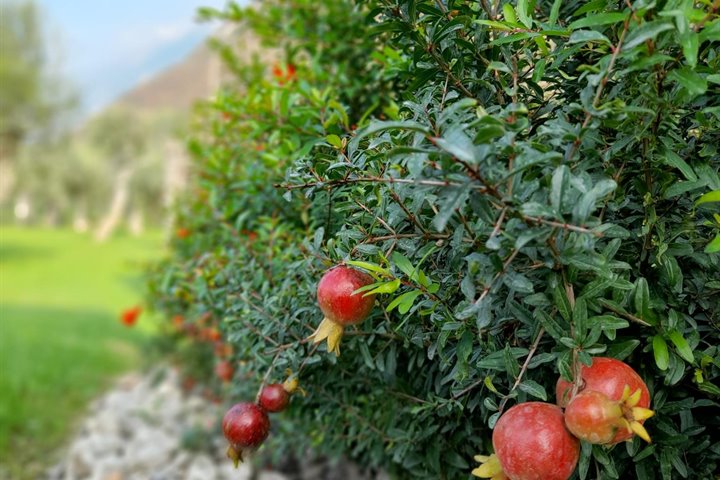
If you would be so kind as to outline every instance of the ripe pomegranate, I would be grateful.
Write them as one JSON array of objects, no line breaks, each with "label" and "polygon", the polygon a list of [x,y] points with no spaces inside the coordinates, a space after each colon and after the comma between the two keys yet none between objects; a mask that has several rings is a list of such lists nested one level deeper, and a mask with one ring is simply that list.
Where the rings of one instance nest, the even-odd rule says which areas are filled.
[{"label": "ripe pomegranate", "polygon": [[243,402],[235,405],[228,410],[224,416],[222,423],[223,432],[230,445],[228,449],[228,455],[236,465],[243,460],[242,456],[244,452],[256,449],[262,444],[267,437],[269,432],[270,424],[267,414],[256,404],[248,402]]},{"label": "ripe pomegranate", "polygon": [[315,344],[327,339],[328,350],[339,356],[339,343],[345,327],[362,322],[370,313],[373,307],[375,299],[374,295],[365,296],[361,293],[353,294],[354,291],[373,282],[372,277],[364,273],[346,266],[341,265],[331,269],[324,274],[318,285],[317,295],[320,308],[325,317],[311,337]]},{"label": "ripe pomegranate", "polygon": [[[639,388],[641,392],[639,406],[648,407],[650,403],[650,397],[648,389],[641,377],[628,365],[621,361],[606,357],[594,357],[591,366],[582,365],[580,373],[582,380],[580,391],[585,389],[597,391],[603,393],[613,400],[618,400],[623,396],[626,384],[633,393]],[[559,377],[556,387],[556,396],[558,405],[565,407],[569,401],[572,390],[572,384]]]},{"label": "ripe pomegranate", "polygon": [[290,399],[290,395],[284,388],[282,384],[276,383],[275,384],[267,385],[262,389],[259,399],[259,404],[265,411],[274,413],[284,410],[287,406]]},{"label": "ripe pomegranate", "polygon": [[130,327],[134,326],[138,318],[142,311],[142,309],[139,305],[131,308],[123,310],[121,313],[121,321],[125,326]]},{"label": "ripe pomegranate", "polygon": [[571,399],[565,410],[565,422],[568,429],[577,437],[590,443],[597,444],[614,444],[626,439],[635,432],[642,438],[649,442],[649,436],[639,422],[651,417],[654,413],[649,409],[636,406],[640,398],[640,392],[639,388],[634,395],[629,395],[629,388],[621,401],[610,400],[605,394],[592,390],[584,390]]},{"label": "ripe pomegranate", "polygon": [[230,382],[234,375],[234,369],[231,363],[227,361],[221,361],[216,364],[215,369],[215,373],[218,378],[224,382]]},{"label": "ripe pomegranate", "polygon": [[[637,372],[623,362],[609,357],[594,357],[591,366],[582,365],[580,373],[582,383],[578,393],[586,391],[594,391],[603,394],[609,401],[618,403],[622,411],[622,417],[628,422],[619,422],[626,428],[618,428],[616,434],[609,443],[613,444],[625,440],[629,440],[635,433],[650,443],[650,437],[642,425],[646,419],[651,417],[653,412],[649,410],[650,402],[650,395],[647,386]],[[585,405],[582,410],[586,408],[607,408],[607,404],[599,400],[598,396],[591,396],[582,400],[573,410],[574,419],[580,422],[580,416],[586,417],[581,423],[586,425],[589,421],[588,417],[601,414],[587,412],[580,412],[580,405]],[[559,378],[556,387],[556,397],[558,405],[565,407],[570,404],[573,384]],[[599,436],[604,427],[595,420]],[[591,433],[587,432],[590,438]],[[579,430],[580,425],[576,425]]]},{"label": "ripe pomegranate", "polygon": [[496,424],[492,439],[495,450],[495,456],[478,458],[487,460],[485,464],[473,471],[474,475],[484,478],[519,480],[567,480],[573,474],[579,458],[580,446],[579,442],[565,427],[562,410],[555,405],[539,402],[526,402],[513,407],[503,414]]}]

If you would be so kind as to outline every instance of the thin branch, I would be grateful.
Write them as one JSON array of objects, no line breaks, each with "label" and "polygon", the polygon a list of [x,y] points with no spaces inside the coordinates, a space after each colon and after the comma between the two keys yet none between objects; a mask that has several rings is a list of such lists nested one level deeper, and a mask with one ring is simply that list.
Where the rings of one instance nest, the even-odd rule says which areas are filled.
[{"label": "thin branch", "polygon": [[[632,18],[632,15],[625,19],[624,25],[616,46],[613,47],[613,53],[610,59],[607,70],[605,74],[599,83],[591,107],[596,108],[605,87],[613,71],[617,58],[621,51],[627,33],[629,29],[629,25]],[[578,138],[573,144],[567,156],[567,161],[571,160],[577,151],[582,141]],[[587,109],[584,120],[581,127],[581,130],[588,126],[592,118],[592,113]],[[630,5],[631,14],[634,14],[634,11]]]},{"label": "thin branch", "polygon": [[590,234],[597,237],[603,237],[603,234],[601,232],[597,232],[587,228],[570,224],[548,220],[538,217],[523,215],[523,219],[527,221],[535,222],[566,230],[582,233]]},{"label": "thin branch", "polygon": [[423,233],[427,233],[427,230],[420,224],[415,215],[411,212],[407,208],[402,200],[399,196],[394,190],[390,190],[390,194],[393,199],[401,208],[405,213],[409,220],[420,229]]},{"label": "thin branch", "polygon": [[485,288],[479,297],[474,303],[479,304],[487,295],[490,291],[495,282],[505,273],[508,267],[514,259],[520,250],[515,248],[512,253],[508,257],[504,263],[501,271],[497,272],[490,282]]},{"label": "thin branch", "polygon": [[603,306],[609,310],[619,315],[620,315],[629,320],[644,326],[652,326],[651,324],[625,311],[618,309],[611,305],[606,303],[602,303]]},{"label": "thin branch", "polygon": [[[326,188],[349,184],[362,183],[416,184],[416,185],[440,187],[460,187],[465,185],[463,184],[449,181],[427,180],[418,180],[401,178],[387,177],[378,177],[371,176],[367,177],[347,178],[334,180],[311,182],[300,184],[275,184],[274,187],[289,190],[312,188]],[[483,187],[477,188],[482,191],[487,189]]]},{"label": "thin branch", "polygon": [[370,209],[359,201],[355,200],[354,202],[362,209],[381,223],[385,229],[392,233],[392,234],[396,234],[395,230],[383,219],[379,216],[374,214]]},{"label": "thin branch", "polygon": [[541,328],[538,333],[531,347],[523,365],[508,395],[504,397],[499,406],[498,411],[501,415],[510,395],[515,391],[520,384],[524,376],[535,353],[544,334],[544,330],[545,329]]},{"label": "thin branch", "polygon": [[274,366],[280,354],[278,351],[275,355],[264,375],[257,393],[255,400],[256,403],[259,402],[261,393],[263,389],[266,384],[269,377],[274,368]]}]

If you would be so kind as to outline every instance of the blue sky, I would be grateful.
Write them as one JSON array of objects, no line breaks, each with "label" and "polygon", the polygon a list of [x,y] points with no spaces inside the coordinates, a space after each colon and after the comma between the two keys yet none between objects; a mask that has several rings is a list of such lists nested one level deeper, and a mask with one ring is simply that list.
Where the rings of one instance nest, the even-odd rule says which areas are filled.
[{"label": "blue sky", "polygon": [[148,77],[181,59],[203,40],[216,24],[197,24],[194,20],[196,8],[200,6],[222,7],[228,0],[36,0],[44,11],[48,27],[51,51],[65,76],[80,94],[85,112],[96,111],[144,78]]}]

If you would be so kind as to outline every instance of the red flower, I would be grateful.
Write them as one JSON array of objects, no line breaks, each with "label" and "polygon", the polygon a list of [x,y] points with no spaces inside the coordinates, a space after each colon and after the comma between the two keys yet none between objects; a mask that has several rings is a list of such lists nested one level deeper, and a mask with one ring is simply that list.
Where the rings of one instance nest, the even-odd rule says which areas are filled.
[{"label": "red flower", "polygon": [[190,234],[190,230],[186,228],[182,227],[181,227],[176,230],[176,235],[179,239],[183,239],[187,238]]},{"label": "red flower", "polygon": [[128,327],[132,327],[136,323],[138,318],[142,311],[142,309],[139,305],[131,308],[123,310],[120,317],[121,321],[124,325]]}]

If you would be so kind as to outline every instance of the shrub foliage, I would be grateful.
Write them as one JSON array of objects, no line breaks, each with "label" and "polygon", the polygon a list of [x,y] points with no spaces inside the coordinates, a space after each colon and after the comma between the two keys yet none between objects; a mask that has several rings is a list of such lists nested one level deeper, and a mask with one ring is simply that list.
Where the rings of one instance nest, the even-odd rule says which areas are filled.
[{"label": "shrub foliage", "polygon": [[[151,302],[169,316],[216,321],[241,368],[226,398],[252,398],[263,378],[281,380],[286,367],[298,372],[308,397],[294,399],[288,414],[276,421],[268,450],[284,452],[310,445],[328,454],[344,454],[369,467],[387,469],[400,478],[469,478],[473,454],[491,452],[491,431],[501,412],[520,401],[553,401],[557,377],[569,378],[595,355],[611,356],[630,363],[648,383],[656,416],[645,424],[655,440],[650,446],[637,439],[610,449],[583,445],[577,478],[711,478],[720,460],[717,432],[720,370],[720,247],[718,205],[720,198],[720,21],[717,2],[680,0],[623,2],[398,0],[273,0],[253,9],[202,10],[204,15],[239,22],[285,53],[279,65],[239,65],[228,46],[221,50],[238,77],[200,110],[191,149],[195,155],[194,188],[178,206],[179,222],[191,235],[173,241],[172,255],[151,272]],[[322,318],[314,297],[318,280],[327,268],[343,261],[369,272],[377,279],[378,302],[370,319],[347,332],[338,358],[306,341]]]}]

